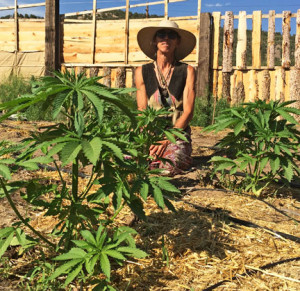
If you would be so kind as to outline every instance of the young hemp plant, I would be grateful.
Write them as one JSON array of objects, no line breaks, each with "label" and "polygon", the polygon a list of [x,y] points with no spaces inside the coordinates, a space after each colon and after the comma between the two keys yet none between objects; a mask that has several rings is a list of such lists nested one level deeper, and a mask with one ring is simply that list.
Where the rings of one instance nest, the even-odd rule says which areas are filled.
[{"label": "young hemp plant", "polygon": [[300,172],[299,165],[300,157],[299,153],[300,145],[300,133],[297,129],[298,123],[292,115],[300,115],[300,110],[289,106],[293,101],[284,102],[274,101],[266,102],[258,99],[256,102],[242,104],[241,106],[228,109],[216,119],[216,123],[205,128],[204,130],[218,132],[225,129],[232,129],[217,145],[224,150],[230,153],[231,157],[216,156],[211,159],[214,168],[213,174],[220,173],[221,179],[226,180],[239,171],[243,173],[244,177],[238,186],[245,191],[252,191],[255,195],[259,196],[263,190],[273,182],[282,181],[288,186],[294,176],[299,177]]},{"label": "young hemp plant", "polygon": [[[50,166],[56,168],[60,183],[50,184],[42,180],[33,179],[22,185],[21,196],[30,204],[46,211],[44,215],[58,218],[58,222],[52,231],[50,238],[42,236],[44,242],[51,246],[57,253],[65,253],[54,260],[62,264],[50,278],[53,280],[67,273],[71,274],[67,277],[67,284],[84,273],[89,279],[100,270],[105,275],[107,283],[110,279],[110,258],[117,259],[120,263],[126,256],[145,255],[132,244],[132,231],[117,229],[113,230],[111,223],[126,204],[138,217],[145,218],[143,207],[149,196],[153,196],[157,204],[162,208],[166,206],[174,210],[169,198],[174,193],[179,193],[178,189],[170,183],[169,178],[159,176],[157,170],[148,170],[149,158],[148,146],[160,140],[163,135],[175,142],[173,135],[184,138],[180,131],[166,128],[166,121],[160,117],[167,113],[163,111],[156,111],[150,108],[142,112],[135,112],[131,107],[128,96],[129,89],[113,89],[107,88],[99,83],[99,77],[87,78],[82,74],[76,76],[74,72],[64,72],[55,72],[53,77],[42,78],[35,88],[33,95],[23,97],[13,103],[0,104],[9,112],[15,112],[15,106],[21,110],[38,102],[44,102],[44,108],[49,107],[52,111],[54,120],[60,114],[59,121],[44,127],[42,131],[33,133],[31,137],[23,141],[24,147],[14,161],[15,165],[25,167],[34,171],[44,164],[46,168]],[[10,186],[10,181],[0,184],[7,193]],[[90,169],[83,179],[81,169]],[[117,110],[119,118],[110,114]],[[106,208],[113,206],[113,213]],[[107,110],[111,106],[118,109]],[[43,198],[47,193],[47,199]]]}]

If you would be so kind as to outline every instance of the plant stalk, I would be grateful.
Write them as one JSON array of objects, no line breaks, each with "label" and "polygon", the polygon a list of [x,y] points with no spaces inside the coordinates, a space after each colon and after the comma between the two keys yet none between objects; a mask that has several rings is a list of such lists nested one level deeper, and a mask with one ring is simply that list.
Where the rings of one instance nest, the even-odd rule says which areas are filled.
[{"label": "plant stalk", "polygon": [[56,245],[52,243],[48,240],[41,234],[32,227],[22,216],[16,207],[8,192],[4,182],[2,178],[0,178],[0,182],[1,186],[3,189],[6,197],[11,207],[17,216],[24,225],[25,225],[42,240],[53,248],[55,249],[56,247]]}]

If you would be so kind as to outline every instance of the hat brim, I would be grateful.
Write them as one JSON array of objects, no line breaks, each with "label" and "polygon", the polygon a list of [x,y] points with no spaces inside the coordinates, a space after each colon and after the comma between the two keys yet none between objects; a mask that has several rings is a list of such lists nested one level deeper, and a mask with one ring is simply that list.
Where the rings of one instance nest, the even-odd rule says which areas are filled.
[{"label": "hat brim", "polygon": [[141,49],[145,54],[145,55],[154,60],[156,59],[156,47],[153,43],[153,39],[157,31],[163,29],[173,30],[177,32],[180,37],[180,42],[178,46],[175,51],[175,60],[181,60],[183,59],[192,52],[196,44],[196,37],[192,33],[188,31],[183,29],[170,27],[166,26],[152,26],[143,28],[138,32],[137,36],[137,40],[139,45]]}]

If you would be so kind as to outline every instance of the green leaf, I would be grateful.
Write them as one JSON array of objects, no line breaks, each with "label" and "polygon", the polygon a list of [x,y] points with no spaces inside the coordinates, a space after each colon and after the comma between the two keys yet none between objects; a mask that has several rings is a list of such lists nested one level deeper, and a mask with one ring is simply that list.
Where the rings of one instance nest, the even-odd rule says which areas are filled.
[{"label": "green leaf", "polygon": [[84,115],[82,111],[80,111],[75,113],[75,117],[74,124],[77,134],[81,137],[83,133],[85,125],[84,122]]},{"label": "green leaf", "polygon": [[293,116],[292,117],[289,113],[282,109],[276,109],[277,112],[284,118],[288,121],[293,124],[298,124],[298,123]]},{"label": "green leaf", "polygon": [[235,163],[232,161],[228,162],[224,162],[220,164],[216,167],[216,171],[220,171],[225,169],[230,168],[235,166]]},{"label": "green leaf", "polygon": [[100,155],[102,147],[102,143],[100,138],[98,137],[94,137],[90,142],[86,140],[83,140],[82,143],[82,147],[84,154],[90,162],[94,165],[96,165]]},{"label": "green leaf", "polygon": [[11,179],[11,176],[9,168],[6,165],[0,164],[0,177],[1,175],[4,179],[9,180]]},{"label": "green leaf", "polygon": [[86,95],[89,100],[93,105],[94,109],[96,112],[98,119],[99,124],[102,121],[103,117],[103,104],[102,100],[100,100],[98,96],[92,92],[91,92],[87,90],[82,90],[81,92]]},{"label": "green leaf", "polygon": [[244,121],[243,120],[241,121],[235,125],[234,129],[234,133],[236,137],[237,136],[243,128],[244,124]]},{"label": "green leaf", "polygon": [[72,248],[69,252],[58,256],[53,259],[54,260],[67,260],[80,259],[84,259],[87,254],[85,251],[80,248]]},{"label": "green leaf", "polygon": [[78,142],[70,142],[66,143],[61,152],[62,167],[69,163],[74,161],[74,160],[78,155],[82,147],[82,145]]},{"label": "green leaf", "polygon": [[74,259],[62,265],[56,269],[55,270],[53,274],[49,277],[49,281],[50,281],[63,274],[73,267],[74,266],[82,262],[82,259]]},{"label": "green leaf", "polygon": [[75,279],[82,269],[82,266],[83,262],[81,263],[70,273],[69,274],[67,277],[66,282],[65,280],[64,287],[65,287]]},{"label": "green leaf", "polygon": [[147,201],[147,197],[149,192],[149,184],[145,182],[142,182],[142,185],[140,191],[140,193],[141,197],[145,200],[143,201]]},{"label": "green leaf", "polygon": [[124,253],[125,253],[132,256],[136,258],[143,258],[149,255],[145,252],[139,249],[130,247],[120,247],[116,249],[118,250],[117,251]]},{"label": "green leaf", "polygon": [[171,133],[167,131],[163,131],[168,140],[172,142],[172,143],[176,143],[176,141],[175,137]]},{"label": "green leaf", "polygon": [[286,179],[287,179],[290,183],[293,177],[293,170],[291,165],[289,162],[288,167],[284,167],[284,175]]},{"label": "green leaf", "polygon": [[13,240],[14,235],[14,231],[9,234],[8,235],[4,240],[3,238],[1,242],[0,243],[0,259],[2,256],[10,245],[12,240]]},{"label": "green leaf", "polygon": [[110,280],[110,276],[111,268],[109,260],[106,254],[102,253],[100,255],[100,265],[103,272],[106,276],[108,279],[109,280]]},{"label": "green leaf", "polygon": [[95,246],[96,246],[97,243],[95,238],[91,232],[87,230],[84,230],[80,232],[82,236],[86,241]]},{"label": "green leaf", "polygon": [[104,141],[102,141],[103,145],[104,145],[110,149],[111,149],[115,156],[119,158],[119,159],[123,161],[124,157],[123,156],[122,150],[116,145],[110,142]]},{"label": "green leaf", "polygon": [[123,261],[127,259],[119,252],[115,250],[108,250],[104,252],[106,253],[105,254],[113,258],[118,259]]},{"label": "green leaf", "polygon": [[159,207],[164,208],[165,205],[164,204],[163,194],[159,187],[155,186],[157,185],[151,184],[152,185],[154,198],[155,201]]},{"label": "green leaf", "polygon": [[94,271],[95,266],[98,260],[99,260],[100,254],[96,254],[96,255],[87,260],[86,259],[85,265],[86,269],[89,274],[92,274]]},{"label": "green leaf", "polygon": [[272,171],[272,173],[275,174],[279,168],[280,166],[280,158],[278,157],[274,158],[276,159],[272,159],[270,160],[270,164]]},{"label": "green leaf", "polygon": [[74,91],[71,91],[67,92],[62,92],[58,94],[57,95],[53,102],[53,110],[52,115],[54,119],[56,118],[60,111],[62,106],[66,100],[73,92]]},{"label": "green leaf", "polygon": [[159,177],[158,181],[158,185],[160,188],[169,192],[177,193],[181,193],[181,191],[176,187],[168,181],[167,181],[165,177]]}]

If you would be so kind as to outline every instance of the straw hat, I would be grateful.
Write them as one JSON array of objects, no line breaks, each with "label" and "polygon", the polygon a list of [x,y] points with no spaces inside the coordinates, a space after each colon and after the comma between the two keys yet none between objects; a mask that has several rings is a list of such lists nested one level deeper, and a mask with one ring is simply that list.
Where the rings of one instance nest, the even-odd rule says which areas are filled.
[{"label": "straw hat", "polygon": [[156,59],[156,47],[153,43],[153,39],[157,31],[164,29],[168,29],[173,30],[177,32],[181,39],[179,46],[175,49],[175,59],[178,60],[184,59],[184,58],[191,53],[194,48],[196,43],[196,39],[194,35],[190,32],[184,29],[180,29],[176,23],[172,21],[168,20],[162,20],[158,26],[151,26],[143,28],[138,32],[137,36],[137,40],[140,47],[143,52],[150,58],[154,60]]}]

